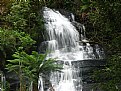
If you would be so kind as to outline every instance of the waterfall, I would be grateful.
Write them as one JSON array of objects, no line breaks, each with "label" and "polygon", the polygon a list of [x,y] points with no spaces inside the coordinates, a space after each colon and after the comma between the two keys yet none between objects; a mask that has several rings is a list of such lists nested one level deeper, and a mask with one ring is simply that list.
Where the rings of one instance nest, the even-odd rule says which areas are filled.
[{"label": "waterfall", "polygon": [[[63,70],[62,68],[61,72],[52,72],[51,76],[50,77],[51,86],[49,87],[47,91],[82,91],[83,87],[82,76],[82,71],[79,66],[83,64],[76,65],[73,65],[73,62],[75,62],[83,60],[97,59],[102,59],[104,54],[102,49],[100,49],[98,45],[95,45],[93,48],[91,45],[87,39],[86,40],[85,28],[82,24],[75,22],[73,13],[72,15],[71,13],[72,18],[72,22],[70,22],[70,20],[64,16],[58,11],[45,7],[43,11],[43,17],[45,22],[45,26],[47,35],[47,42],[46,40],[47,46],[47,51],[49,51],[49,54],[47,55],[47,59],[51,58],[55,58],[58,62],[58,64],[63,64]],[[75,23],[77,26],[76,28],[74,25]],[[81,34],[78,33],[80,32]],[[52,90],[53,89],[55,90]]]}]

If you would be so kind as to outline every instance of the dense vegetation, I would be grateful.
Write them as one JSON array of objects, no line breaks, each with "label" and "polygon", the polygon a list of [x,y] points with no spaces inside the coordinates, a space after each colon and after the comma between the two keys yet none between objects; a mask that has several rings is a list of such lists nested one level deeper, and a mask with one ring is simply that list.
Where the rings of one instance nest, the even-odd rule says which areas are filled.
[{"label": "dense vegetation", "polygon": [[[93,79],[97,82],[98,82],[97,86],[105,91],[120,91],[121,75],[121,22],[121,11],[120,13],[121,5],[121,1],[119,0],[1,0],[0,3],[0,56],[0,64],[1,70],[5,70],[5,64],[9,64],[6,66],[11,70],[15,68],[10,64],[16,64],[15,66],[19,67],[19,69],[14,69],[23,71],[22,65],[23,66],[27,65],[31,66],[32,58],[34,62],[35,60],[35,66],[39,60],[35,58],[41,55],[34,51],[37,51],[39,43],[44,40],[43,34],[44,30],[41,12],[42,7],[45,6],[52,8],[58,9],[62,9],[73,12],[73,13],[77,15],[76,21],[83,23],[86,27],[86,31],[87,36],[90,41],[94,41],[103,46],[106,51],[106,59],[107,63],[105,68],[100,70],[95,71],[93,75]],[[32,70],[30,73],[29,68],[25,68],[23,74],[24,74],[22,78],[26,76],[29,77],[28,74],[31,74],[33,78],[27,79],[33,81],[35,80],[34,75],[38,74],[38,70]],[[53,70],[53,64],[52,65],[47,67],[52,68],[47,70]],[[44,61],[42,60],[44,59],[40,58],[40,62]],[[23,80],[27,78],[25,78],[24,79],[20,79],[21,82]],[[29,64],[28,59],[31,59]],[[29,67],[33,69],[34,65],[33,67]],[[23,87],[25,86],[19,86],[23,88]],[[20,65],[17,64],[20,62]],[[20,72],[21,73],[16,73],[18,74],[22,73]],[[6,61],[9,60],[9,62]],[[43,70],[42,73],[44,72]],[[24,90],[19,90],[22,91]]]},{"label": "dense vegetation", "polygon": [[[8,73],[11,72],[16,75],[12,75],[15,77],[17,76],[19,81],[19,90],[22,91],[28,91],[30,86],[31,86],[31,82],[33,85],[33,90],[37,91],[38,87],[38,83],[39,75],[44,76],[44,74],[53,71],[60,69],[61,67],[55,64],[55,60],[53,59],[44,60],[46,59],[46,54],[38,54],[38,46],[41,41],[43,41],[43,30],[44,32],[43,26],[43,22],[41,16],[40,7],[39,3],[32,1],[24,1],[5,0],[7,1],[3,0],[1,1],[1,5],[0,26],[0,62],[1,60],[0,69],[3,71],[8,75],[11,75]],[[10,82],[10,80],[15,80],[13,79],[9,79],[8,77],[7,81]],[[9,86],[4,90],[8,90],[9,91]],[[9,72],[6,73],[8,70]]]}]

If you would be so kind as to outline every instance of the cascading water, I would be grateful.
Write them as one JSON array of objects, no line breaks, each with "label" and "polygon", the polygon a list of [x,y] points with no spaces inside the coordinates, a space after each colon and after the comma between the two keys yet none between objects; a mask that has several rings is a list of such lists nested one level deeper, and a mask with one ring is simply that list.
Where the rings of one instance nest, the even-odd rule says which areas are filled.
[{"label": "cascading water", "polygon": [[[50,53],[47,55],[47,59],[50,58],[55,58],[58,62],[59,64],[63,64],[63,70],[62,68],[61,72],[53,72],[50,77],[51,87],[47,89],[49,90],[47,91],[51,91],[50,89],[54,89],[53,91],[82,91],[83,88],[82,85],[83,84],[82,79],[80,66],[76,65],[76,66],[72,64],[73,62],[90,59],[94,59],[98,58],[99,59],[103,58],[103,50],[101,51],[98,46],[97,44],[96,48],[97,47],[95,51],[91,45],[90,45],[86,39],[85,32],[85,27],[80,24],[79,25],[79,30],[77,31],[76,26],[75,28],[71,22],[70,22],[68,18],[67,18],[58,12],[60,11],[53,10],[46,7],[45,7],[43,12],[43,16],[45,21],[45,25],[47,32],[47,41],[46,41],[48,44],[47,49]],[[82,31],[81,32],[81,37],[79,36],[79,32],[78,31]],[[74,15],[72,20],[74,21]],[[83,43],[84,41],[85,43],[85,44]]]},{"label": "cascading water", "polygon": [[[45,26],[47,30],[48,36],[48,50],[52,52],[48,55],[48,58],[57,58],[59,60],[76,60],[77,57],[75,57],[74,56],[78,56],[74,54],[78,54],[75,52],[79,52],[79,42],[78,44],[79,38],[79,34],[75,27],[70,23],[68,19],[61,15],[58,11],[54,11],[48,8],[46,8],[44,12],[44,16],[43,14],[45,21]],[[73,56],[69,56],[71,55],[75,55]],[[72,57],[73,57],[74,57],[73,59]]]}]

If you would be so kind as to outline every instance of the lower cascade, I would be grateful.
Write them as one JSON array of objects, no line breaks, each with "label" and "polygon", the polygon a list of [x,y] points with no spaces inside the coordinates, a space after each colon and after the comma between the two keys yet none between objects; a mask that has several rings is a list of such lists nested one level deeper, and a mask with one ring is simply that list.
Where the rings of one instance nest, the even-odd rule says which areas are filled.
[{"label": "lower cascade", "polygon": [[[43,87],[42,78],[40,78],[40,80],[42,84],[39,84],[38,88],[42,87],[41,88],[39,91],[78,91],[82,91],[83,89],[83,84],[82,71],[81,67],[85,66],[83,64],[84,60],[92,60],[99,59],[99,60],[104,58],[104,52],[102,48],[100,48],[98,44],[96,44],[92,46],[86,38],[85,31],[85,27],[81,24],[78,23],[78,29],[74,26],[77,22],[74,21],[74,17],[71,13],[70,16],[72,21],[70,23],[70,20],[63,15],[58,11],[45,7],[43,11],[43,17],[45,22],[45,26],[47,35],[47,41],[43,42],[47,45],[47,51],[49,51],[49,54],[47,55],[47,59],[50,58],[54,58],[56,59],[58,64],[62,64],[63,66],[63,70],[62,68],[61,72],[52,72],[49,78],[50,83],[49,87],[45,90]],[[81,34],[78,33],[80,32]]]}]

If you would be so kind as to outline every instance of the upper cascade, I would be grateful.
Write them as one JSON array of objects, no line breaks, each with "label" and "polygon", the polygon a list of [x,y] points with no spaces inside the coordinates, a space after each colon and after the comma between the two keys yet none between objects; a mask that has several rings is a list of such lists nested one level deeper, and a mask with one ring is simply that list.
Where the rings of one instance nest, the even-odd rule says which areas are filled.
[{"label": "upper cascade", "polygon": [[47,58],[56,58],[58,60],[70,60],[74,61],[78,60],[93,59],[98,58],[95,56],[99,55],[100,57],[102,54],[100,55],[99,52],[99,51],[103,52],[101,51],[103,50],[97,50],[96,55],[94,53],[95,49],[88,43],[84,46],[82,44],[80,45],[79,41],[87,42],[88,40],[86,40],[85,28],[82,24],[78,23],[79,29],[81,32],[80,36],[79,33],[73,23],[77,23],[74,19],[74,15],[72,13],[71,16],[73,21],[72,22],[58,11],[45,7],[43,11],[43,17],[45,22],[45,26],[47,33],[47,43],[48,41],[47,51],[51,52],[49,53]]},{"label": "upper cascade", "polygon": [[[46,23],[45,24],[48,34],[48,40],[51,46],[49,48],[50,51],[52,47],[53,51],[58,50],[58,49],[68,47],[68,46],[73,47],[77,47],[78,45],[77,41],[79,41],[79,34],[75,27],[71,24],[71,22],[57,11],[51,10],[53,9],[46,8],[43,14],[44,14],[44,18]],[[52,44],[54,45],[51,45]]]}]

